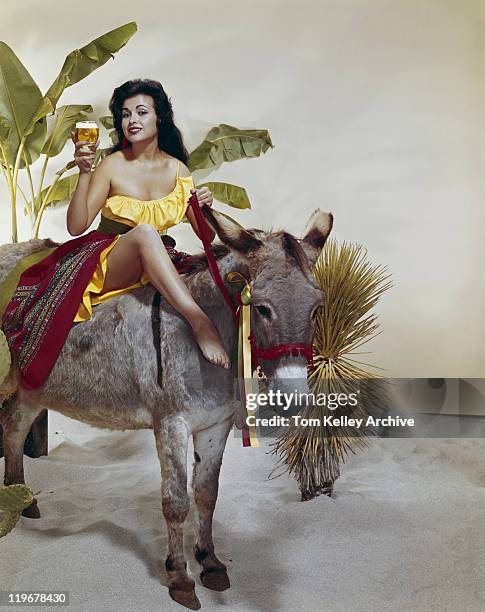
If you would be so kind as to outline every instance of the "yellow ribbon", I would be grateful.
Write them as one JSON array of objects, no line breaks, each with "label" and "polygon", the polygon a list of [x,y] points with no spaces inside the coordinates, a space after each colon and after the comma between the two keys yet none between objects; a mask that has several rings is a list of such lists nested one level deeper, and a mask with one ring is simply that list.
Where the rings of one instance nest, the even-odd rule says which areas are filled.
[{"label": "yellow ribbon", "polygon": [[[247,393],[254,393],[252,365],[251,360],[251,347],[249,337],[251,332],[250,327],[250,322],[251,314],[250,310],[251,298],[251,291],[249,282],[240,272],[230,272],[225,276],[228,282],[243,285],[240,292],[242,305],[238,305],[237,312],[239,314],[238,347],[238,356],[240,356],[239,370],[239,374],[244,390],[244,398],[247,398]],[[260,447],[256,432],[255,424],[249,425],[246,420],[248,427],[251,447]],[[245,407],[248,417],[255,417],[255,409],[247,407],[247,400]]]}]

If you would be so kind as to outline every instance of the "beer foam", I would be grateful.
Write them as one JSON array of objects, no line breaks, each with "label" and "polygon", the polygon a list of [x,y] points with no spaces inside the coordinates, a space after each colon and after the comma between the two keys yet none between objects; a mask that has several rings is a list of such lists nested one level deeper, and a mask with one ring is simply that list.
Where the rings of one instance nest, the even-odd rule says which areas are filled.
[{"label": "beer foam", "polygon": [[97,126],[96,122],[92,121],[80,121],[75,124],[76,129],[80,128],[81,129],[85,128],[86,129],[93,128],[97,128]]}]

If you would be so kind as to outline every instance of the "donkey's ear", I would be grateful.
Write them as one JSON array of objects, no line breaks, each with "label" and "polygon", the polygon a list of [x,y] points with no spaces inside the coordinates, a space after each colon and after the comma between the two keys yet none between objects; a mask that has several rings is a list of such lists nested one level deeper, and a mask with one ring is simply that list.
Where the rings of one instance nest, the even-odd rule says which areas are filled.
[{"label": "donkey's ear", "polygon": [[304,236],[300,244],[303,248],[313,264],[314,264],[320,254],[323,247],[333,227],[333,217],[332,213],[326,213],[319,209],[317,209],[311,214],[304,231]]},{"label": "donkey's ear", "polygon": [[263,246],[263,243],[230,217],[219,211],[216,211],[207,206],[203,206],[201,210],[207,222],[216,233],[221,241],[227,246],[247,256],[252,251],[256,250]]}]

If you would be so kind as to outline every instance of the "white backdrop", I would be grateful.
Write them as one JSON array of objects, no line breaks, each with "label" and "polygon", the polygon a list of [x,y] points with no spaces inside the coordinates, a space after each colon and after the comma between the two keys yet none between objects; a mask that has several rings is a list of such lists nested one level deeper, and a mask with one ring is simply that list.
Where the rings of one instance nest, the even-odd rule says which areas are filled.
[{"label": "white backdrop", "polygon": [[[173,101],[176,120],[190,149],[197,145],[211,126],[224,122],[243,128],[267,128],[276,147],[261,158],[223,165],[211,178],[245,185],[253,205],[252,211],[228,211],[247,227],[284,228],[299,236],[310,213],[318,206],[335,214],[334,238],[364,244],[373,263],[388,265],[396,285],[377,305],[383,333],[369,344],[370,360],[394,376],[483,376],[485,370],[483,309],[484,277],[482,270],[484,115],[485,108],[483,38],[484,32],[484,2],[469,0],[314,0],[310,2],[273,0],[236,2],[232,0],[121,3],[117,0],[70,2],[23,0],[1,6],[0,38],[11,46],[45,93],[69,51],[132,19],[140,30],[115,59],[63,94],[59,103],[92,103],[96,116],[105,114],[112,89],[129,78],[146,77],[160,79]],[[65,241],[65,209],[51,210],[44,219],[41,235]],[[200,247],[189,226],[180,226],[171,231],[181,248],[196,251]],[[9,242],[7,194],[2,183],[0,242]],[[52,164],[52,171],[71,158],[70,148]],[[25,218],[21,219],[21,238],[31,237]]]}]

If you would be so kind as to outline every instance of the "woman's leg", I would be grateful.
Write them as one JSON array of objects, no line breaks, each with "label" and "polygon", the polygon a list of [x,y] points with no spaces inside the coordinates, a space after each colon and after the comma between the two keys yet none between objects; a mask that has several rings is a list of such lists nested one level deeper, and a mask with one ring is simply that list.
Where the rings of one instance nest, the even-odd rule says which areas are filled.
[{"label": "woman's leg", "polygon": [[197,342],[205,358],[216,365],[229,368],[230,360],[223,346],[218,333],[212,322],[194,300],[186,285],[173,264],[158,233],[150,225],[141,224],[128,232],[121,237],[107,256],[107,271],[103,288],[103,293],[127,286],[138,281],[144,270],[151,282],[169,303],[187,319],[195,334]]}]

